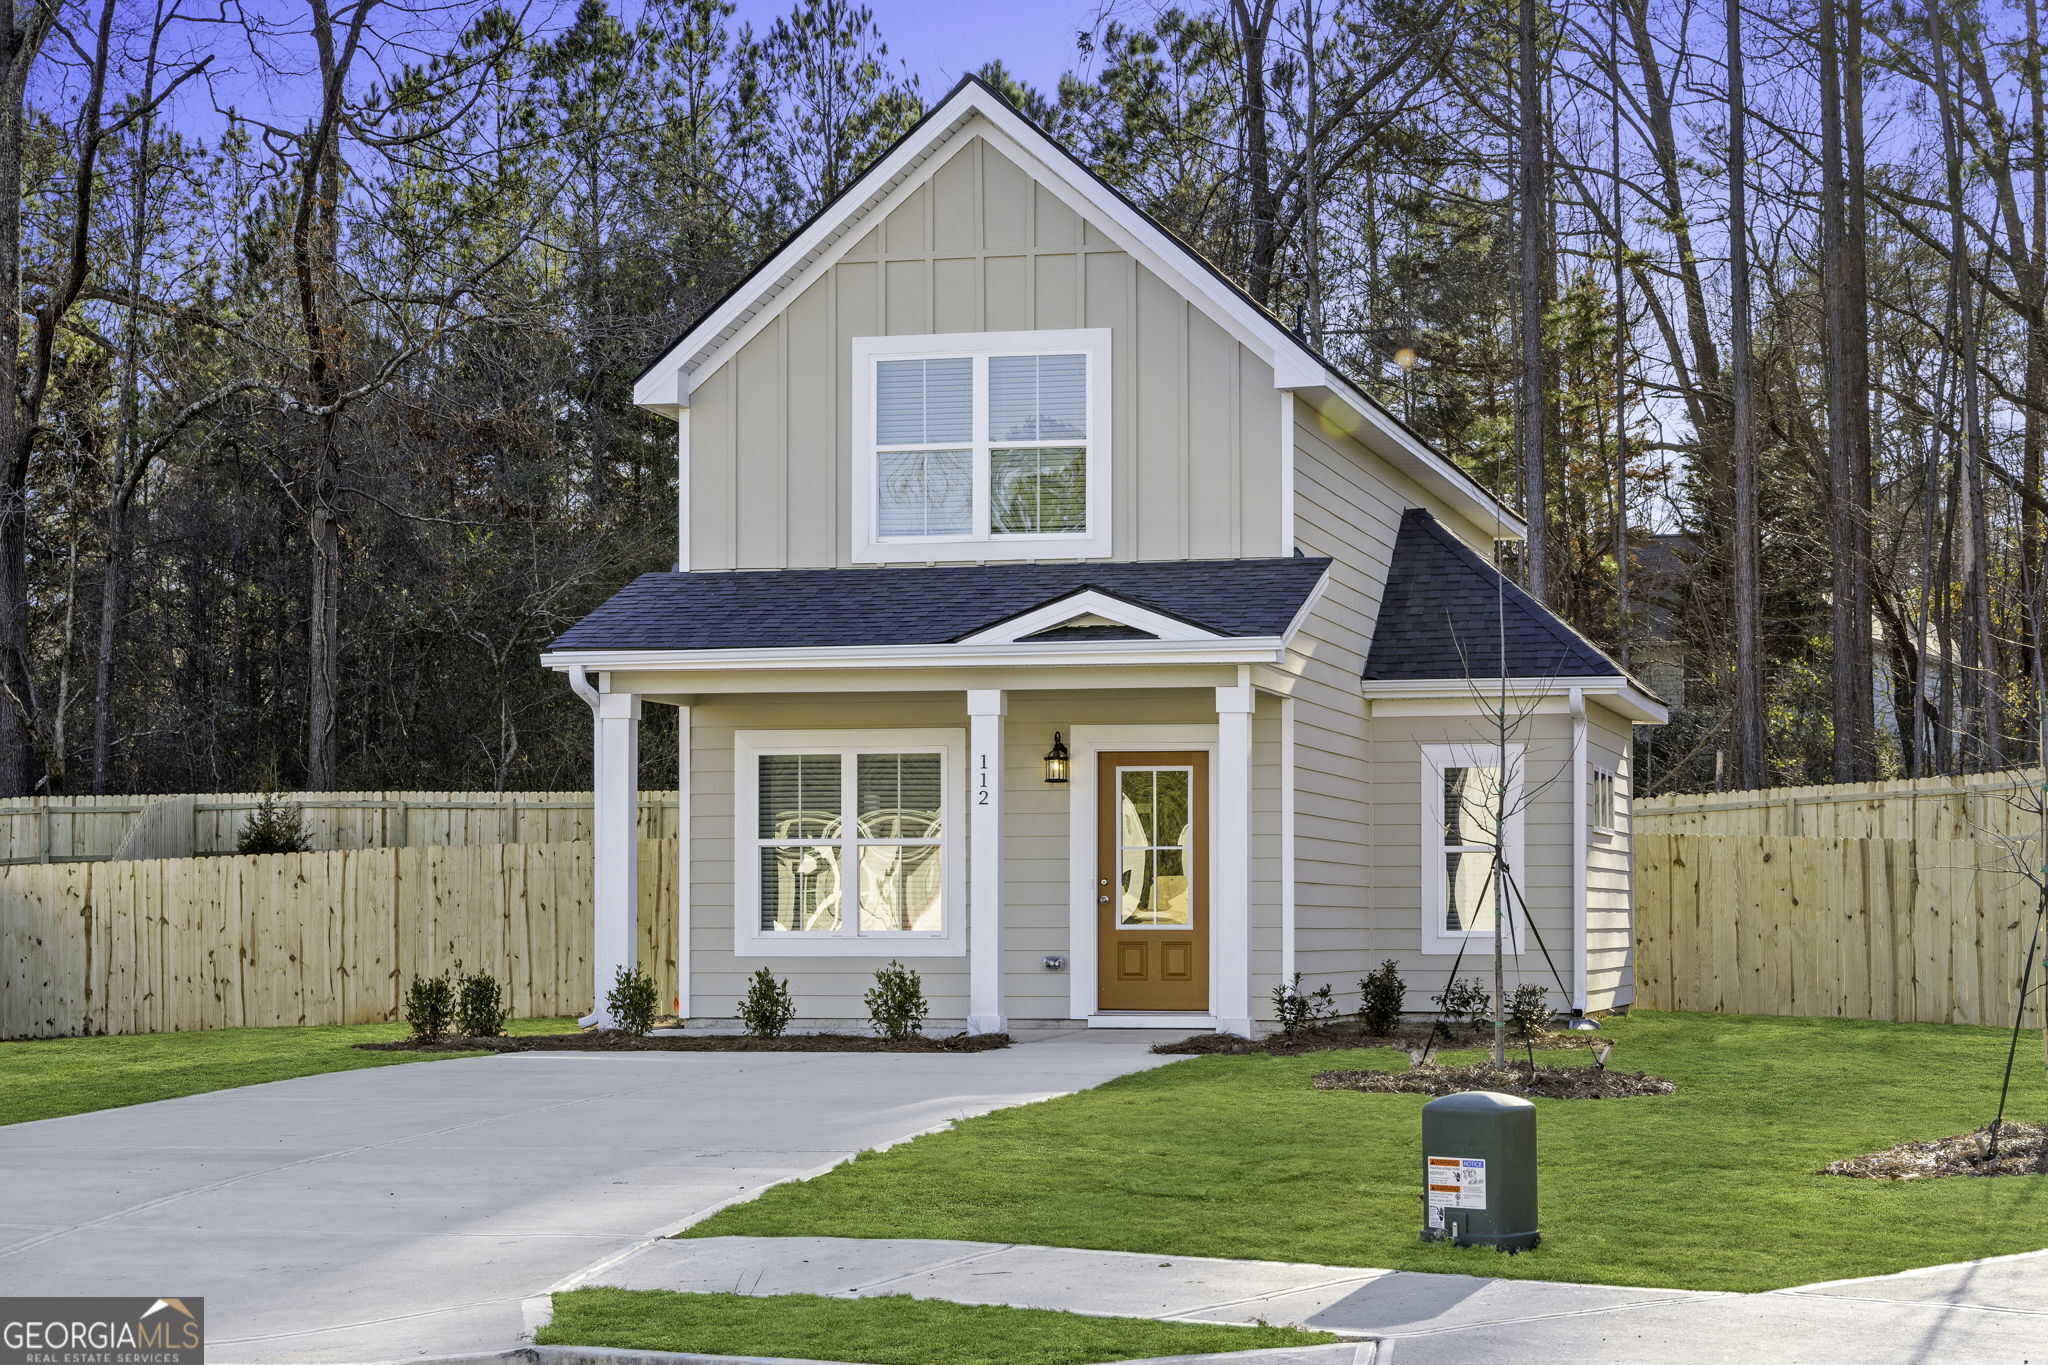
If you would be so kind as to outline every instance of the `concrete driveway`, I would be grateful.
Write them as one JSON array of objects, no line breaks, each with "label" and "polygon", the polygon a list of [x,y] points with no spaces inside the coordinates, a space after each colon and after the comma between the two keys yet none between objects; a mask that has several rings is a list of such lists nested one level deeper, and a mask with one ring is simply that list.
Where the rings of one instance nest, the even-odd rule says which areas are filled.
[{"label": "concrete driveway", "polygon": [[526,1054],[424,1063],[312,1077],[0,1128],[0,1294],[205,1296],[212,1362],[369,1362],[510,1346],[524,1327],[522,1302],[575,1274],[777,1181],[821,1171],[860,1150],[894,1142],[958,1118],[1064,1093],[1173,1060],[1148,1054],[1144,1041],[1074,1033],[981,1054]]}]

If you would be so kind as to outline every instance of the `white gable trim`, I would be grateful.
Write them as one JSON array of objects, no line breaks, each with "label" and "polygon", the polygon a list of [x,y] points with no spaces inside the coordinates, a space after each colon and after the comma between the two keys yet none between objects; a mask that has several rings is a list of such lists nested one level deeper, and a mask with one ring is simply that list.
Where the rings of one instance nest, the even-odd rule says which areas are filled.
[{"label": "white gable trim", "polygon": [[939,150],[965,133],[984,136],[1034,180],[1184,296],[1199,303],[1229,334],[1272,366],[1278,390],[1298,391],[1335,424],[1447,499],[1467,519],[1504,537],[1522,537],[1526,524],[1465,474],[1365,396],[1263,310],[1191,259],[1186,248],[1057,151],[1049,158],[1032,150],[1049,140],[988,88],[969,78],[866,174],[876,188],[861,196],[850,195],[798,232],[741,288],[690,329],[645,372],[633,387],[635,404],[669,415],[688,406],[693,376],[714,369],[755,335],[775,314],[774,299],[798,292],[804,279],[837,264],[864,235],[854,230],[863,222],[880,220],[937,172]]},{"label": "white gable trim", "polygon": [[1098,590],[1086,589],[962,638],[958,643],[965,645],[1017,643],[1039,631],[1053,628],[1083,616],[1095,616],[1145,632],[1160,640],[1213,641],[1228,638],[1166,614],[1159,613]]}]

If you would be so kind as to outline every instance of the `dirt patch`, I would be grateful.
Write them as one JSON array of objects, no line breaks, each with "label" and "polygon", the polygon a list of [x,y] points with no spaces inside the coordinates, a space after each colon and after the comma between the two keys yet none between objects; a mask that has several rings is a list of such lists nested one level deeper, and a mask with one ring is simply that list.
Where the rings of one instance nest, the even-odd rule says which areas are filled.
[{"label": "dirt patch", "polygon": [[1910,1180],[1957,1176],[2048,1175],[2048,1127],[2010,1121],[2001,1126],[1996,1159],[1986,1159],[1990,1146],[1990,1127],[1973,1132],[1931,1141],[1905,1142],[1885,1151],[1832,1162],[1819,1174],[1887,1180]]},{"label": "dirt patch", "polygon": [[[1418,1053],[1427,1045],[1432,1052],[1492,1047],[1491,1025],[1478,1029],[1462,1026],[1446,1026],[1448,1034],[1439,1034],[1432,1044],[1431,1026],[1427,1021],[1399,1026],[1392,1034],[1371,1034],[1355,1023],[1340,1023],[1254,1039],[1221,1033],[1204,1033],[1153,1045],[1152,1053],[1168,1055],[1253,1055],[1296,1056],[1319,1051],[1386,1048]],[[1598,1034],[1559,1032],[1539,1035],[1532,1043],[1537,1050],[1587,1048]],[[1518,1051],[1531,1044],[1517,1036],[1511,1044]]]},{"label": "dirt patch", "polygon": [[611,1030],[594,1030],[580,1033],[470,1038],[448,1037],[426,1043],[408,1039],[391,1042],[354,1044],[360,1050],[437,1052],[486,1051],[499,1053],[568,1051],[762,1052],[973,1053],[1009,1047],[1011,1040],[1007,1034],[969,1034],[889,1040],[867,1035],[832,1033],[799,1034],[770,1039],[739,1035],[660,1035],[638,1036]]},{"label": "dirt patch", "polygon": [[1670,1079],[1650,1075],[1584,1066],[1496,1069],[1490,1064],[1450,1068],[1429,1064],[1398,1072],[1363,1070],[1336,1070],[1319,1073],[1312,1080],[1318,1090],[1345,1090],[1375,1093],[1416,1093],[1437,1096],[1480,1090],[1534,1097],[1561,1099],[1600,1099],[1672,1094],[1676,1087]]}]

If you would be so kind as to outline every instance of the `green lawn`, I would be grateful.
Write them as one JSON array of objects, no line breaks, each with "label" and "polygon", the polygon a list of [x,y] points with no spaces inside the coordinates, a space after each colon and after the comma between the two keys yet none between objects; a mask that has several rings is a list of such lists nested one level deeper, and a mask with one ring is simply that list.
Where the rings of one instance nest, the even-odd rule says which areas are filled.
[{"label": "green lawn", "polygon": [[1322,1344],[1339,1340],[1331,1334],[1276,1327],[1237,1327],[1083,1315],[1043,1310],[957,1304],[895,1296],[846,1300],[807,1295],[761,1297],[592,1288],[553,1295],[554,1320],[537,1334],[536,1343],[730,1355],[824,1359],[880,1365],[1076,1365],[1159,1356]]},{"label": "green lawn", "polygon": [[[61,1116],[313,1074],[485,1054],[463,1053],[366,1052],[351,1047],[353,1043],[395,1040],[406,1035],[404,1024],[322,1027],[235,1028],[197,1032],[0,1042],[0,1125]],[[575,1027],[569,1018],[509,1021],[509,1033],[557,1032]]]},{"label": "green lawn", "polygon": [[[1610,1022],[1615,1065],[1670,1076],[1680,1087],[1673,1097],[1538,1102],[1543,1247],[1518,1257],[1419,1242],[1419,1096],[1312,1091],[1309,1077],[1323,1068],[1406,1065],[1406,1056],[1386,1051],[1196,1058],[1060,1099],[979,1117],[723,1211],[683,1235],[819,1235],[966,1239],[1701,1289],[1753,1291],[2048,1247],[2048,1178],[1950,1179],[1901,1185],[1813,1175],[1827,1160],[1968,1130],[1990,1120],[2005,1056],[2005,1034],[1995,1029],[1710,1015],[1642,1014]],[[2036,1122],[2048,1116],[2038,1031],[2024,1038],[2012,1113]]]}]

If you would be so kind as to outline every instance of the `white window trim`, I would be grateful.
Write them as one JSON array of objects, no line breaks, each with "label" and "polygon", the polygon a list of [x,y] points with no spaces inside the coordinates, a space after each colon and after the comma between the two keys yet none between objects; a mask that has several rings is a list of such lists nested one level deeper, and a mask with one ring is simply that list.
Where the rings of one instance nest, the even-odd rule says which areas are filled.
[{"label": "white window trim", "polygon": [[[1514,743],[1503,747],[1496,744],[1421,745],[1420,913],[1424,952],[1437,953],[1491,951],[1495,934],[1490,930],[1447,931],[1443,926],[1441,908],[1445,899],[1443,774],[1448,767],[1504,767],[1507,781],[1506,801],[1508,812],[1503,841],[1507,861],[1525,896],[1528,891],[1525,833],[1526,811],[1521,809],[1526,746]],[[1511,901],[1507,922],[1506,950],[1513,954],[1522,951],[1521,914]]]},{"label": "white window trim", "polygon": [[[1001,560],[1108,557],[1111,553],[1111,350],[1109,329],[1068,329],[854,338],[853,345],[852,405],[852,558],[857,562],[929,562],[940,559]],[[1088,356],[1086,535],[994,535],[985,532],[990,516],[988,441],[980,425],[968,446],[974,451],[972,531],[964,536],[879,537],[875,534],[877,453],[874,373],[878,359],[974,358],[975,411],[985,423],[989,356],[1080,352]]]},{"label": "white window trim", "polygon": [[[957,957],[965,953],[967,839],[961,794],[965,777],[966,737],[963,729],[740,730],[734,733],[734,823],[733,827],[734,949],[735,957]],[[863,752],[939,752],[942,756],[941,820],[942,928],[937,932],[895,931],[863,934],[858,932],[857,907],[848,907],[841,931],[763,931],[760,926],[761,891],[757,849],[759,757],[771,753],[830,753],[848,756]]]},{"label": "white window trim", "polygon": [[[1609,839],[1619,838],[1624,828],[1624,804],[1626,799],[1619,770],[1595,765],[1588,766],[1588,826],[1593,834]],[[1604,777],[1610,783],[1609,823],[1601,824],[1597,817],[1598,803],[1593,794],[1593,789],[1598,780]]]}]

